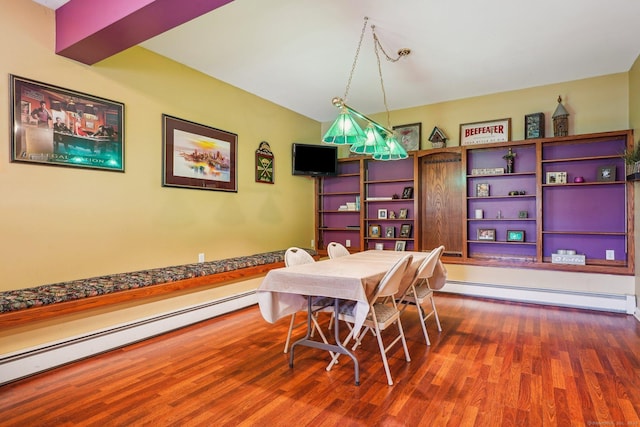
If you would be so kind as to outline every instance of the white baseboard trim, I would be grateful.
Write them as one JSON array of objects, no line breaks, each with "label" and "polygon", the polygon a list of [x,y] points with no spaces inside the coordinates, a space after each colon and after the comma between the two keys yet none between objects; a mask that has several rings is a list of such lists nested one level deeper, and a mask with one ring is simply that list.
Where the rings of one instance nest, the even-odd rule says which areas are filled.
[{"label": "white baseboard trim", "polygon": [[[208,302],[177,311],[139,320],[83,335],[1,356],[0,361],[0,386],[7,383],[59,366],[117,348],[252,305],[257,304],[257,296],[254,290]],[[543,289],[537,289],[466,282],[448,281],[440,291],[450,293],[505,300],[616,312],[631,314],[640,321],[640,311],[636,306],[634,295],[602,294]]]},{"label": "white baseboard trim", "polygon": [[136,342],[220,315],[252,305],[257,304],[257,296],[254,290],[247,292],[189,307],[180,310],[143,319],[68,339],[5,355],[0,357],[0,385],[10,382],[59,366]]},{"label": "white baseboard trim", "polygon": [[447,281],[445,285],[440,291],[465,295],[531,303],[605,311],[632,314],[637,313],[636,300],[634,295],[609,294],[535,288],[528,288],[455,281]]}]

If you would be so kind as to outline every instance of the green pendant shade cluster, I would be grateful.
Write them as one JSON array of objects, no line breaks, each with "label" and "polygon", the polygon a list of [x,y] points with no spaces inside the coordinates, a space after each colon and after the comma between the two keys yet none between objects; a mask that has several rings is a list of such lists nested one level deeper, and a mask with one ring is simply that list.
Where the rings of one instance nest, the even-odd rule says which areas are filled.
[{"label": "green pendant shade cluster", "polygon": [[[341,109],[340,113],[323,138],[323,142],[330,144],[341,145],[351,145],[350,151],[357,154],[370,155],[376,160],[397,160],[407,158],[408,154],[398,141],[394,132],[389,130],[358,112],[347,105],[339,98],[334,98],[333,103]],[[356,117],[368,123],[364,131],[357,122]]]},{"label": "green pendant shade cluster", "polygon": [[[340,113],[323,138],[323,142],[330,144],[343,145],[351,145],[350,151],[357,154],[370,155],[376,160],[397,160],[407,158],[408,154],[398,141],[394,132],[372,120],[349,106],[344,101],[347,97],[368,21],[368,17],[365,17],[360,39],[345,92],[344,98],[335,97],[332,101],[333,105],[340,109]],[[371,26],[374,43],[374,52],[376,56],[383,98],[388,121],[389,115],[381,69],[379,51],[383,53],[390,62],[397,62],[400,58],[410,54],[410,49],[402,49],[398,51],[398,57],[394,59],[387,55],[380,43],[375,33],[375,26]],[[366,124],[364,131],[356,119]]]}]

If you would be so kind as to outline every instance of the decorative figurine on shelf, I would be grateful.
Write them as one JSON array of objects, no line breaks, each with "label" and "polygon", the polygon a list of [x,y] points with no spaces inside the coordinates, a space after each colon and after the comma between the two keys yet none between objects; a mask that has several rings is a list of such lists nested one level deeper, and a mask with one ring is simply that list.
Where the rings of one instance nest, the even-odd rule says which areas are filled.
[{"label": "decorative figurine on shelf", "polygon": [[511,146],[510,148],[509,146],[508,153],[503,156],[503,159],[505,159],[507,163],[507,166],[506,173],[513,173],[514,171],[514,160],[517,154],[513,152]]},{"label": "decorative figurine on shelf", "polygon": [[555,111],[552,116],[554,132],[554,136],[568,136],[568,118],[569,114],[565,108],[562,104],[562,99],[560,95],[557,101],[558,105]]}]

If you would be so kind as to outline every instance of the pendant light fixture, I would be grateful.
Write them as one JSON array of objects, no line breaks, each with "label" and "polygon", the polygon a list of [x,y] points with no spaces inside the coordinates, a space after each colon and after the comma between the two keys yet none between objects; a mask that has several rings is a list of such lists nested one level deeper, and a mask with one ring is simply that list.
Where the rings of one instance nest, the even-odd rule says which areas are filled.
[{"label": "pendant light fixture", "polygon": [[[393,130],[391,130],[390,117],[382,75],[379,51],[383,53],[388,61],[397,62],[400,58],[410,54],[410,49],[399,49],[397,58],[392,58],[384,51],[375,32],[375,26],[371,25],[374,49],[376,57],[384,105],[387,117],[387,128],[347,105],[346,101],[357,62],[369,18],[365,17],[363,26],[349,78],[343,98],[337,97],[332,99],[333,105],[340,109],[340,113],[323,138],[324,143],[342,145],[346,144],[351,145],[350,151],[359,154],[372,155],[375,160],[397,160],[407,158],[408,154],[398,141]],[[358,119],[366,124],[364,131],[358,123]]]}]

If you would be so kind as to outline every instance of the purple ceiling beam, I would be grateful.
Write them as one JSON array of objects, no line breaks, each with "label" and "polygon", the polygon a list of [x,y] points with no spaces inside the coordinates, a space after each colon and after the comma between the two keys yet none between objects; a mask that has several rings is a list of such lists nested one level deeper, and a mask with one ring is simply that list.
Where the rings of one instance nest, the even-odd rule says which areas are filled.
[{"label": "purple ceiling beam", "polygon": [[202,15],[233,1],[233,0],[116,0],[101,1],[72,0],[56,10],[56,53],[85,64],[91,65]]}]

